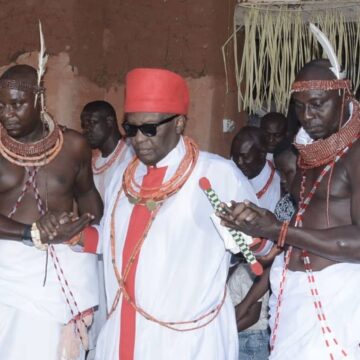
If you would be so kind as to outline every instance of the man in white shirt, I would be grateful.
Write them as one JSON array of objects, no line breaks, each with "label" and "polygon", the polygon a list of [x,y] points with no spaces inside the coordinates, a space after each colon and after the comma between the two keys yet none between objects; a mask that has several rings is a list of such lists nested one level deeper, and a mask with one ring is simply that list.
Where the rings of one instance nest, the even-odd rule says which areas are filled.
[{"label": "man in white shirt", "polygon": [[[272,162],[266,159],[266,139],[262,130],[256,127],[250,126],[244,126],[237,134],[233,140],[231,148],[231,157],[240,170],[245,174],[253,188],[258,200],[258,203],[263,207],[273,212],[276,204],[279,199],[281,194],[280,187],[280,178]],[[269,295],[268,291],[260,301],[252,305],[244,316],[237,317],[237,324],[239,332],[239,344],[240,350],[239,359],[244,360],[249,360],[254,358],[255,355],[257,360],[266,360],[269,355],[269,339],[267,313]],[[228,283],[231,297],[237,311],[237,307],[245,297],[254,282],[255,277],[251,272],[247,264],[240,263],[235,270],[229,279]],[[257,249],[257,254],[264,255],[272,249],[272,242],[263,240],[262,249]]]},{"label": "man in white shirt", "polygon": [[[86,104],[81,113],[81,126],[84,135],[93,150],[92,159],[92,169],[95,185],[101,196],[104,202],[106,190],[116,171],[118,173],[125,168],[130,160],[134,155],[133,149],[128,144],[122,136],[118,128],[116,113],[111,104],[105,101],[98,100]],[[94,322],[91,327],[90,332],[90,351],[88,355],[87,360],[93,359],[95,355],[95,346],[97,337],[102,327],[106,320],[106,301],[104,279],[104,267],[101,254],[98,256],[99,294],[99,306],[94,316]]]},{"label": "man in white shirt", "polygon": [[86,104],[81,113],[81,126],[84,135],[93,150],[92,168],[95,184],[103,200],[104,200],[105,191],[111,180],[116,169],[121,165],[125,167],[134,155],[133,149],[128,144],[122,136],[118,128],[116,113],[111,104],[105,101],[98,100]]},{"label": "man in white shirt", "polygon": [[244,126],[237,134],[233,140],[231,148],[231,155],[232,159],[238,167],[248,179],[254,190],[258,199],[260,206],[273,212],[275,206],[281,195],[280,182],[280,177],[276,171],[272,162],[266,159],[266,153],[267,149],[265,136],[262,130],[256,127],[250,126]]}]

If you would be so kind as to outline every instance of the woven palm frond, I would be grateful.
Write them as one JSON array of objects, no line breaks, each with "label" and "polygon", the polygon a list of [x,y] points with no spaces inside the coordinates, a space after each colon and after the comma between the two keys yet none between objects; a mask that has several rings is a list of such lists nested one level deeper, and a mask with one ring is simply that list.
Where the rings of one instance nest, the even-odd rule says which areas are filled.
[{"label": "woven palm frond", "polygon": [[[263,109],[287,113],[289,101],[289,90],[297,72],[306,63],[313,59],[327,57],[316,39],[309,29],[309,22],[313,23],[326,35],[334,49],[340,64],[353,84],[353,89],[358,89],[360,81],[360,2],[343,1],[340,7],[338,2],[333,2],[331,7],[330,2],[318,1],[257,1],[253,0],[238,5],[234,18],[234,32],[232,36],[234,40],[235,66],[235,74],[238,90],[238,109],[253,112]],[[239,53],[237,35],[242,30],[245,40],[243,46],[242,53]],[[295,5],[307,3],[307,7]],[[239,11],[241,11],[241,23],[239,23]]]}]

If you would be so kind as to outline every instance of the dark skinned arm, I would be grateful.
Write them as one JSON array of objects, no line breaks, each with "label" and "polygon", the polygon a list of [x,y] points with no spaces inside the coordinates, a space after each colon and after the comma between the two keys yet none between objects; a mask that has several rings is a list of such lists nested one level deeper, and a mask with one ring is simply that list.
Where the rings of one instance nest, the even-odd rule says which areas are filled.
[{"label": "dark skinned arm", "polygon": [[257,302],[251,305],[244,314],[243,310],[241,306],[241,303],[235,307],[235,310],[237,326],[238,331],[246,330],[247,329],[258,321],[260,317],[262,302]]},{"label": "dark skinned arm", "polygon": [[78,168],[74,182],[74,199],[76,200],[79,217],[74,217],[72,213],[51,211],[46,214],[36,222],[41,233],[41,238],[43,242],[61,243],[69,240],[92,222],[95,224],[99,224],[103,211],[103,206],[101,198],[94,185],[91,167],[91,151],[85,139],[79,134],[73,131],[71,131],[64,135],[67,136],[68,146],[71,146],[72,151],[70,155],[77,159],[78,164]]},{"label": "dark skinned arm", "polygon": [[249,291],[244,298],[240,304],[242,304],[247,307],[249,307],[259,301],[266,293],[269,290],[270,286],[269,280],[270,274],[270,267],[266,267],[268,268],[265,268],[263,273],[261,276],[257,277]]},{"label": "dark skinned arm", "polygon": [[0,235],[2,239],[11,240],[16,240],[20,241],[22,238],[25,228],[26,224],[21,223],[13,220],[3,215],[0,215]]},{"label": "dark skinned arm", "polygon": [[78,207],[78,211],[80,215],[90,213],[94,216],[93,223],[98,225],[103,214],[103,205],[102,200],[96,188],[93,180],[93,176],[91,166],[91,149],[84,143],[82,152],[84,155],[80,164],[80,168],[77,176],[74,188],[74,194]]},{"label": "dark skinned arm", "polygon": [[78,133],[71,130],[67,130],[64,135],[67,141],[67,146],[71,147],[71,153],[68,154],[77,160],[78,168],[74,181],[73,190],[73,196],[76,201],[79,217],[75,216],[71,213],[51,213],[36,222],[41,233],[41,238],[43,242],[61,243],[68,241],[74,236],[79,233],[92,222],[95,224],[99,223],[102,215],[103,209],[101,198],[96,189],[93,180],[91,168],[91,150],[85,139]]},{"label": "dark skinned arm", "polygon": [[[310,252],[333,261],[342,262],[360,262],[360,243],[359,238],[360,228],[359,224],[360,220],[360,200],[359,187],[353,193],[352,199],[351,216],[353,224],[318,230],[316,229],[289,227],[285,243],[300,248],[305,248]],[[224,225],[244,232],[252,236],[277,239],[279,235],[282,223],[278,221],[272,213],[249,202],[233,204],[232,208],[228,210],[227,214],[218,214],[222,218]]]},{"label": "dark skinned arm", "polygon": [[[65,216],[67,217],[69,213],[61,212],[63,213],[57,212],[49,211],[36,222],[39,228],[43,229],[41,233],[43,242],[48,242],[50,239],[49,233],[55,230],[60,233],[52,237],[55,243],[60,243],[66,241],[79,232],[93,220],[93,216],[88,213],[84,214],[72,222],[67,222],[66,224],[62,224],[58,227],[59,220]],[[0,215],[0,234],[1,238],[7,240],[22,241],[23,236],[25,229],[28,224],[21,223],[11,219],[3,215]],[[52,230],[44,230],[39,224],[43,219],[49,224],[51,223]],[[61,234],[59,230],[59,229],[61,229]]]},{"label": "dark skinned arm", "polygon": [[[360,153],[360,148],[359,144],[355,144],[352,152],[347,155],[346,161],[343,162],[344,170],[341,180],[344,183],[348,183],[350,193],[350,220],[348,224],[325,229],[314,229],[306,227],[298,228],[290,225],[286,238],[286,243],[295,247],[302,249],[306,249],[311,253],[330,260],[338,262],[360,262],[360,243],[359,239],[360,227],[360,189],[359,185],[360,175],[360,168],[357,164]],[[249,235],[262,236],[273,239],[277,239],[279,235],[282,224],[267,210],[258,208],[256,205],[243,203],[232,207],[224,217],[224,222],[230,226],[243,231]]]},{"label": "dark skinned arm", "polygon": [[[82,230],[91,223],[94,224],[99,224],[100,221],[103,214],[103,204],[100,196],[96,188],[93,180],[93,176],[91,168],[91,158],[92,156],[90,148],[84,138],[77,134],[76,143],[74,147],[75,154],[80,155],[79,164],[79,169],[75,180],[74,189],[74,197],[77,204],[77,208],[80,218],[74,217],[70,214],[63,214],[62,217],[57,217],[55,221],[52,222],[52,226],[56,223],[55,230],[53,226],[51,231],[55,231],[56,236],[51,240],[55,242],[62,242],[67,241]],[[66,228],[80,220],[82,220],[77,229],[77,231],[70,233]],[[83,245],[82,240],[78,244]],[[57,241],[60,236],[61,240]]]},{"label": "dark skinned arm", "polygon": [[270,266],[264,269],[263,274],[259,277],[257,277],[253,284],[244,298],[235,308],[238,331],[243,330],[253,325],[259,320],[261,308],[261,302],[258,301],[266,294],[270,287],[269,279],[270,271]]}]

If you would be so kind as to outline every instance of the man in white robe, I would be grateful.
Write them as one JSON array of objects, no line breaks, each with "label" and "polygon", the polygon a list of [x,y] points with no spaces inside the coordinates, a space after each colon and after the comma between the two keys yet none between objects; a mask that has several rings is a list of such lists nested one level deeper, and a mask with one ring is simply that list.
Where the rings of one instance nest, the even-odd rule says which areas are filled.
[{"label": "man in white robe", "polygon": [[[95,185],[101,196],[104,202],[105,193],[111,182],[115,174],[118,179],[122,169],[125,169],[128,163],[135,155],[133,149],[122,136],[119,130],[116,113],[112,105],[105,101],[100,100],[93,101],[85,105],[80,116],[83,133],[93,151],[92,160],[92,169]],[[94,321],[90,330],[90,350],[86,360],[92,360],[95,355],[95,346],[97,338],[101,328],[106,320],[106,302],[104,278],[104,267],[101,253],[98,258],[99,295],[99,306],[94,315]]]},{"label": "man in white robe", "polygon": [[281,193],[280,180],[280,176],[276,171],[272,162],[266,159],[267,154],[266,139],[262,130],[256,127],[250,126],[245,126],[237,133],[232,142],[231,151],[231,158],[248,179],[253,188],[258,200],[260,206],[267,209],[273,213],[277,202],[280,198]]},{"label": "man in white robe", "polygon": [[[242,172],[246,175],[257,197],[260,206],[273,212],[281,194],[280,177],[276,171],[272,162],[266,159],[266,139],[262,130],[253,126],[245,126],[236,134],[232,142],[231,151],[231,158]],[[262,302],[261,307],[257,303],[247,311],[247,317],[251,314],[254,319],[259,319],[246,329],[242,324],[248,321],[240,317],[237,319],[238,323],[238,328],[243,329],[239,333],[240,354],[239,359],[243,358],[247,359],[257,355],[259,359],[264,359],[268,357],[269,337],[268,331],[267,310],[269,294],[268,292],[257,302]],[[228,281],[230,291],[237,313],[241,302],[245,297],[255,278],[249,272],[247,265],[240,263],[234,271]],[[273,241],[263,239],[255,254],[259,256],[267,255],[273,247]]]},{"label": "man in white robe", "polygon": [[[106,211],[100,227],[100,241],[96,250],[104,254],[106,293],[111,314],[98,338],[96,360],[159,360],[178,359],[237,360],[238,352],[237,333],[233,306],[226,292],[226,284],[230,255],[224,248],[224,244],[210,218],[214,211],[209,201],[199,186],[199,179],[207,177],[220,198],[225,201],[232,198],[257,200],[247,180],[230,161],[209,153],[199,152],[193,141],[182,136],[189,102],[187,85],[179,75],[163,69],[134,69],[126,77],[125,120],[123,126],[133,145],[138,158],[127,167],[122,182],[114,178],[105,199]],[[94,249],[85,242],[85,250]]]},{"label": "man in white robe", "polygon": [[87,139],[90,146],[93,150],[92,168],[95,185],[104,201],[105,193],[111,181],[119,166],[125,167],[135,154],[130,144],[121,135],[117,122],[117,118],[115,110],[111,104],[105,101],[98,100],[89,103],[85,105],[80,116],[81,120],[81,126],[84,135]]}]

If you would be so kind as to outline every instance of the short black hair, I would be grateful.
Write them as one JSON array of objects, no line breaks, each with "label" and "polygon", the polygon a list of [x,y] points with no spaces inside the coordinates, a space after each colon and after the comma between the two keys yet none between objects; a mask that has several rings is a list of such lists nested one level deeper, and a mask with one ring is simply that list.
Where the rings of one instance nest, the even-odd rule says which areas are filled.
[{"label": "short black hair", "polygon": [[263,128],[267,123],[276,122],[282,124],[283,124],[285,132],[287,129],[287,120],[284,114],[283,114],[279,112],[270,112],[266,114],[261,118],[260,127]]},{"label": "short black hair", "polygon": [[290,138],[285,138],[276,146],[273,153],[273,157],[275,158],[284,152],[288,150],[289,150],[294,154],[297,156],[298,156],[298,151],[293,144]]},{"label": "short black hair", "polygon": [[36,84],[37,80],[37,70],[31,66],[27,65],[14,65],[9,68],[1,75],[0,79],[19,80],[29,81],[30,82]]},{"label": "short black hair", "polygon": [[262,150],[266,152],[266,140],[264,132],[260,128],[253,126],[247,125],[240,129],[233,139],[232,141],[230,154],[232,157],[236,150],[237,149],[235,149],[240,141],[244,140],[244,138],[251,139],[257,147],[257,148]]},{"label": "short black hair", "polygon": [[316,59],[307,63],[301,68],[296,76],[296,82],[298,79],[307,80],[329,80],[336,79],[335,74],[330,70],[331,64],[328,59]]},{"label": "short black hair", "polygon": [[104,117],[109,116],[113,117],[115,122],[116,122],[117,119],[115,110],[111,104],[105,101],[101,100],[97,100],[88,103],[83,107],[82,113],[85,112],[100,112]]}]

